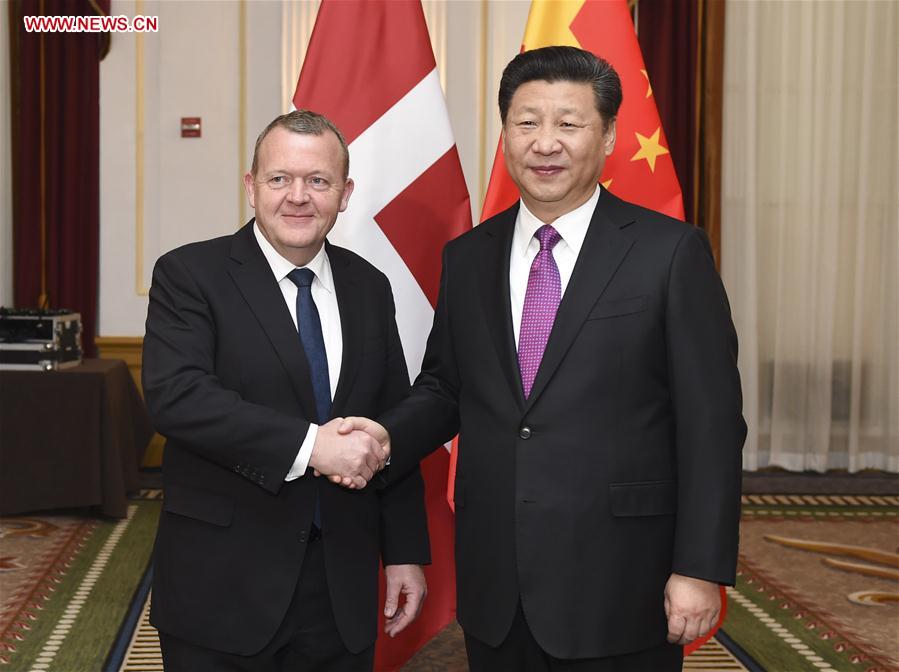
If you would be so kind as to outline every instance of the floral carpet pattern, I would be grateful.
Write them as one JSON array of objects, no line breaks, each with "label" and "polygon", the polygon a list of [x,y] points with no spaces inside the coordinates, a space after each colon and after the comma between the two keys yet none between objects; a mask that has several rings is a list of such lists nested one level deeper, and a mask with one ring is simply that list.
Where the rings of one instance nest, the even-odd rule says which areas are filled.
[{"label": "floral carpet pattern", "polygon": [[46,605],[72,568],[75,557],[82,551],[99,526],[98,521],[72,516],[22,517],[0,520],[0,596],[0,665],[10,664],[13,658],[28,640]]}]

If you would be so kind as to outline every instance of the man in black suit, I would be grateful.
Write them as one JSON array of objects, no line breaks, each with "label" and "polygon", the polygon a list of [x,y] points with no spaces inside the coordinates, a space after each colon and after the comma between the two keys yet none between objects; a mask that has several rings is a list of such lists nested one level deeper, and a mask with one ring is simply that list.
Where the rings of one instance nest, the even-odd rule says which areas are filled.
[{"label": "man in black suit", "polygon": [[[346,143],[338,130],[322,115],[300,110],[276,118],[259,136],[245,187],[257,217],[233,235],[181,247],[161,257],[154,270],[144,344],[143,387],[156,427],[167,439],[163,468],[165,499],[155,547],[151,621],[158,628],[166,670],[329,671],[371,670],[377,629],[378,561],[383,560],[387,582],[387,631],[392,637],[416,617],[427,588],[420,565],[430,562],[421,473],[413,469],[386,489],[364,488],[388,457],[375,440],[361,432],[338,436],[339,415],[381,413],[408,395],[409,379],[395,321],[392,292],[385,276],[354,253],[324,241],[352,194]],[[338,473],[356,486],[350,491],[316,475]]]},{"label": "man in black suit", "polygon": [[734,582],[738,535],[742,443],[745,437],[735,335],[727,301],[704,233],[695,227],[620,200],[597,185],[606,158],[614,151],[615,119],[622,97],[619,77],[607,62],[574,47],[549,47],[519,54],[505,69],[499,91],[505,161],[522,201],[446,245],[439,298],[421,372],[409,398],[374,421],[349,417],[340,430],[364,429],[393,449],[387,476],[396,477],[418,462],[427,447],[440,445],[459,431],[459,453],[455,486],[458,619],[463,627],[471,670],[661,671],[682,668],[682,646],[713,627],[720,607],[719,585]]}]

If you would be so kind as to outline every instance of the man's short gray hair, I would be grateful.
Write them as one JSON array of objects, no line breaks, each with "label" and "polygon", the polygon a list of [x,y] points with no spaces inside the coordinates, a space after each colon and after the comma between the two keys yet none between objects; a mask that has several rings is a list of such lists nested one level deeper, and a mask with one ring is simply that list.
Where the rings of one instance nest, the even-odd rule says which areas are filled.
[{"label": "man's short gray hair", "polygon": [[255,178],[257,174],[259,149],[266,136],[273,130],[280,127],[297,134],[320,136],[329,131],[335,134],[340,144],[344,159],[344,180],[349,176],[349,156],[347,144],[340,130],[326,116],[307,110],[296,110],[276,117],[260,134],[255,144],[251,170],[251,174]]}]

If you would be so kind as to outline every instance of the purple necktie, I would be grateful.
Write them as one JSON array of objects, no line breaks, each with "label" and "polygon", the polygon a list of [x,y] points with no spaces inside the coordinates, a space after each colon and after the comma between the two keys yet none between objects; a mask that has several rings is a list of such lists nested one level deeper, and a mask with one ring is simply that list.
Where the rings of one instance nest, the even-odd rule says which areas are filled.
[{"label": "purple necktie", "polygon": [[561,283],[559,271],[552,253],[554,247],[561,239],[561,235],[549,224],[539,227],[535,234],[540,244],[540,249],[531,265],[525,297],[519,335],[518,359],[525,400],[529,397],[555,318],[561,298]]}]

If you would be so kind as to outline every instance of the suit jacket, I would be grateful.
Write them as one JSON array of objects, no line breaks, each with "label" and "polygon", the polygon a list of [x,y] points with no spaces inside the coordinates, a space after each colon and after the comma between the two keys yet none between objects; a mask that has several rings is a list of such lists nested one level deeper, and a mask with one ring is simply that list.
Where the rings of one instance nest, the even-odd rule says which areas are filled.
[{"label": "suit jacket", "polygon": [[705,235],[695,227],[625,202],[603,190],[563,298],[529,399],[523,397],[510,312],[509,262],[517,205],[449,243],[445,248],[440,292],[422,369],[409,398],[380,418],[392,437],[392,472],[399,474],[421,457],[421,448],[440,444],[460,430],[455,494],[458,619],[467,633],[493,646],[505,639],[519,601],[535,638],[545,651],[559,658],[600,657],[644,649],[666,641],[663,589],[672,572],[723,583],[734,582],[738,535],[742,443],[745,437],[735,335],[727,301]]},{"label": "suit jacket", "polygon": [[[165,499],[155,546],[152,623],[162,631],[209,648],[244,655],[256,653],[268,643],[282,621],[300,573],[317,493],[320,501],[326,571],[334,615],[344,643],[354,653],[372,645],[377,635],[378,564],[429,563],[429,551],[421,474],[414,470],[382,492],[370,487],[352,492],[310,475],[284,482],[316,411],[309,371],[296,329],[275,278],[253,235],[252,221],[234,235],[181,247],[161,257],[154,268],[143,353],[143,388],[157,430],[167,438],[163,469]],[[327,245],[343,329],[343,355],[332,415],[376,415],[406,396],[410,384],[394,317],[394,305],[388,279],[371,265],[348,250]]]}]

